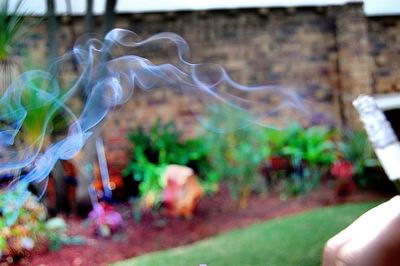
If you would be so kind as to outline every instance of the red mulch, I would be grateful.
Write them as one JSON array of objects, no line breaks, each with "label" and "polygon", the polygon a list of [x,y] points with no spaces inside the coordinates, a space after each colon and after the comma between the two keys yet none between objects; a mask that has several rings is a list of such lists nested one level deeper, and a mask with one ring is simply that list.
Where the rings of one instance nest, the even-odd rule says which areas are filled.
[{"label": "red mulch", "polygon": [[169,218],[161,216],[155,217],[149,214],[143,215],[140,223],[136,224],[132,218],[126,219],[122,231],[109,239],[103,239],[95,237],[91,228],[78,219],[69,219],[70,234],[83,236],[87,239],[86,244],[78,246],[65,246],[57,252],[47,252],[39,254],[34,254],[18,263],[22,265],[55,265],[59,266],[68,265],[107,265],[113,262],[145,254],[150,252],[188,244],[230,230],[247,226],[254,223],[278,217],[301,212],[323,206],[338,204],[345,202],[359,202],[373,200],[385,200],[388,196],[371,192],[357,191],[343,201],[335,198],[332,191],[325,189],[321,189],[307,196],[291,199],[284,202],[279,199],[279,195],[273,194],[252,197],[246,209],[238,209],[233,202],[229,199],[227,191],[224,189],[215,196],[203,198],[200,203],[192,219]]}]

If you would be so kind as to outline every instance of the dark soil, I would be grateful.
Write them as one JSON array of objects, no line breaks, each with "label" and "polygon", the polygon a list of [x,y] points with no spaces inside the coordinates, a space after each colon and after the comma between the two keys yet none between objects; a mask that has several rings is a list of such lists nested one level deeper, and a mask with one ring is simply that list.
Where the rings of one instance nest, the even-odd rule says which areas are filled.
[{"label": "dark soil", "polygon": [[[82,220],[69,218],[69,235],[80,235],[86,237],[86,244],[78,246],[65,246],[57,252],[45,252],[33,254],[27,258],[20,261],[19,265],[55,265],[59,266],[68,265],[107,265],[113,262],[145,254],[150,252],[188,244],[220,233],[277,217],[298,213],[328,205],[340,204],[346,202],[359,202],[373,200],[385,200],[390,196],[364,191],[357,191],[344,199],[337,199],[332,190],[322,189],[314,192],[310,195],[281,201],[278,194],[270,194],[263,196],[252,196],[247,207],[243,209],[238,209],[235,204],[229,197],[225,188],[214,196],[202,199],[192,219],[174,218],[169,218],[162,215],[155,216],[150,214],[143,214],[140,223],[135,223],[133,218],[127,218],[121,231],[109,239],[102,239],[95,236],[91,227],[87,226]],[[125,216],[131,215],[128,206],[119,206],[120,210],[125,212]]]}]

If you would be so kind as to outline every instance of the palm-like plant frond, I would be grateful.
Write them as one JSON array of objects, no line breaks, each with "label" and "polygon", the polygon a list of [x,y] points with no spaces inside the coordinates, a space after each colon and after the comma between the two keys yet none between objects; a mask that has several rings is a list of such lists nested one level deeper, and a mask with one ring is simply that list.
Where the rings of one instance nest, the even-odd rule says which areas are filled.
[{"label": "palm-like plant frond", "polygon": [[11,12],[9,11],[10,7],[9,0],[4,0],[2,4],[0,4],[0,61],[6,61],[8,58],[12,48],[15,43],[26,31],[30,27],[24,22],[29,14],[22,11],[22,5],[24,0],[19,0],[16,4],[14,8]]}]

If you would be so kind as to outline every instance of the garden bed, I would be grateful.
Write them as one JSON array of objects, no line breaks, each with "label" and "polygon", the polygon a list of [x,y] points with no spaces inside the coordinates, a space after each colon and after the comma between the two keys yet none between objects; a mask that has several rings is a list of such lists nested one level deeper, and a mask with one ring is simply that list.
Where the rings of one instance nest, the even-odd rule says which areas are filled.
[{"label": "garden bed", "polygon": [[[133,219],[125,219],[125,223],[121,232],[115,235],[110,239],[102,239],[94,237],[91,229],[78,219],[68,219],[71,234],[78,234],[86,237],[86,244],[79,246],[67,246],[56,252],[47,252],[39,254],[34,254],[18,263],[22,265],[106,265],[110,263],[151,252],[189,244],[204,238],[234,229],[244,227],[257,222],[281,216],[297,213],[324,206],[338,204],[345,202],[360,202],[372,200],[384,200],[390,196],[379,194],[373,192],[357,191],[344,200],[335,198],[332,191],[322,188],[306,196],[292,199],[282,202],[278,194],[271,194],[263,196],[254,196],[249,200],[249,204],[246,209],[237,209],[235,204],[230,198],[227,190],[223,189],[214,196],[202,199],[192,219],[167,218],[162,216],[156,217],[149,214],[143,215],[140,223],[136,224]],[[120,206],[120,211],[129,211],[129,206]]]}]

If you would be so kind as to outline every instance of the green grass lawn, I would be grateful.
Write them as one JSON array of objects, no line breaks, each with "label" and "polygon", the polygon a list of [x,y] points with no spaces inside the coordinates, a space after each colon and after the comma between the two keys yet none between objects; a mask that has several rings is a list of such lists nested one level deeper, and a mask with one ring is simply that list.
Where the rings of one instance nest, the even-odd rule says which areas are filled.
[{"label": "green grass lawn", "polygon": [[325,242],[332,236],[348,225],[364,212],[379,203],[371,203],[351,204],[334,207],[324,208],[293,216],[281,218],[261,223],[242,229],[233,231],[195,243],[191,245],[153,253],[114,264],[117,265],[146,265],[197,266],[203,262],[209,266],[226,265],[238,265],[242,266],[247,265],[280,266],[291,265],[298,266],[302,265],[307,266],[320,265],[321,254]]}]

